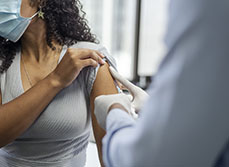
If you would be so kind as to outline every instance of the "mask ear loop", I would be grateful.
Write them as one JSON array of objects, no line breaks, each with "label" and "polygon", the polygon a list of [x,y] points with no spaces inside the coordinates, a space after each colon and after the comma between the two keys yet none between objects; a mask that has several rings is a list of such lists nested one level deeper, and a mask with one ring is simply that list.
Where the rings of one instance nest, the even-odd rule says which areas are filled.
[{"label": "mask ear loop", "polygon": [[33,19],[37,14],[38,16],[38,12],[37,12],[29,19]]}]

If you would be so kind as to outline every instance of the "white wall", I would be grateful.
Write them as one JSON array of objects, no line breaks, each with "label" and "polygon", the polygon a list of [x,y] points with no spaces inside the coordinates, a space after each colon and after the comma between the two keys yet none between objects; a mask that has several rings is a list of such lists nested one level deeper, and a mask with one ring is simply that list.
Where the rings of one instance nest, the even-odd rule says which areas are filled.
[{"label": "white wall", "polygon": [[140,41],[139,62],[139,72],[138,70],[139,75],[144,76],[150,76],[153,74],[155,74],[161,61],[161,60],[164,56],[166,52],[166,49],[163,42],[163,38],[165,33],[167,20],[167,16],[168,0],[142,0],[142,9],[141,26]]}]

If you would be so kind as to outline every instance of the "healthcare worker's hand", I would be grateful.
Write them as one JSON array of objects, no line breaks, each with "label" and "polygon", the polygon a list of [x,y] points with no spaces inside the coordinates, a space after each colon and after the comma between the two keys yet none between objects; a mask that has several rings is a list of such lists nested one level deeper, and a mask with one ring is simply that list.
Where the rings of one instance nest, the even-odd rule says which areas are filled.
[{"label": "healthcare worker's hand", "polygon": [[95,106],[94,104],[95,109],[95,113],[97,120],[101,127],[105,129],[106,125],[106,118],[108,113],[111,109],[118,108],[124,110],[130,114],[133,118],[137,118],[136,114],[133,113],[136,112],[140,110],[143,104],[149,96],[145,91],[131,83],[126,79],[119,74],[114,68],[110,67],[109,68],[112,76],[129,90],[132,96],[127,95],[122,93],[113,95],[106,95],[98,96],[95,100]]},{"label": "healthcare worker's hand", "polygon": [[109,68],[111,73],[113,77],[128,89],[132,96],[132,107],[135,111],[137,113],[142,107],[142,106],[149,96],[146,92],[139,87],[136,86],[120,75],[114,68],[110,66]]},{"label": "healthcare worker's hand", "polygon": [[107,95],[98,96],[95,100],[94,103],[94,112],[98,122],[100,126],[104,129],[106,129],[106,119],[107,115],[110,110],[110,109],[113,105],[118,104],[122,106],[125,110],[126,112],[130,113],[131,111],[131,99],[126,95],[122,93],[119,94]]},{"label": "healthcare worker's hand", "polygon": [[100,53],[98,51],[87,49],[69,48],[59,64],[58,64],[56,68],[51,74],[51,75],[54,79],[55,80],[57,85],[63,88],[69,86],[77,77],[82,69],[89,66],[96,67],[99,65],[97,64],[105,64],[105,62],[101,59],[105,57]]}]

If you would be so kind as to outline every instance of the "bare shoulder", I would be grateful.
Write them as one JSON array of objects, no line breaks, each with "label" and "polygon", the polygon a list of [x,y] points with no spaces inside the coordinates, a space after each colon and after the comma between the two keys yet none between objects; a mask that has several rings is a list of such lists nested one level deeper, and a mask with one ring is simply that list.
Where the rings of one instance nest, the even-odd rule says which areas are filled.
[{"label": "bare shoulder", "polygon": [[111,75],[109,70],[109,66],[106,62],[106,64],[100,67],[98,71],[97,76],[92,89],[91,96],[93,98],[94,98],[100,95],[114,94],[118,92],[117,91],[116,87],[114,83],[114,80]]}]

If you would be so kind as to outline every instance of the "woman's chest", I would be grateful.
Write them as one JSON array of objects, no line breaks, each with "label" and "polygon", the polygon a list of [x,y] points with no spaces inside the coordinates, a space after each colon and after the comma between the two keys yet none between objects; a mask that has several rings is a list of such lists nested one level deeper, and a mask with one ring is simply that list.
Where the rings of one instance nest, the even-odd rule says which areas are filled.
[{"label": "woman's chest", "polygon": [[65,139],[74,138],[82,134],[89,126],[90,122],[90,118],[89,105],[85,96],[83,89],[75,83],[71,85],[67,88],[61,91],[51,102],[45,109],[34,123],[21,137],[24,138],[36,138],[61,139],[59,140]]},{"label": "woman's chest", "polygon": [[[55,97],[44,110],[37,119],[27,131],[17,139],[27,139],[31,140],[42,139],[51,139],[49,140],[56,139],[63,140],[67,139],[74,138],[80,135],[88,129],[90,125],[90,113],[88,97],[85,94],[85,90],[83,82],[80,79],[76,80],[68,87],[59,92]],[[2,94],[2,98],[3,104],[9,102],[18,96],[23,92],[18,91],[17,87],[11,86],[7,84],[12,84],[12,79],[6,75],[5,83],[2,83],[2,89],[4,86],[4,90]],[[14,112],[20,112],[19,110]]]},{"label": "woman's chest", "polygon": [[[29,139],[58,139],[62,140],[76,137],[82,133],[87,130],[90,125],[90,117],[89,98],[86,92],[84,77],[81,74],[71,85],[59,92],[44,110],[37,119],[31,126],[20,138],[31,140]],[[24,93],[22,80],[21,80],[19,55],[15,60],[15,61],[6,73],[1,76],[1,83],[2,103],[4,104],[9,102],[16,98]],[[20,112],[19,110],[14,112]]]},{"label": "woman's chest", "polygon": [[51,62],[47,61],[41,62],[42,63],[34,62],[30,62],[26,63],[22,55],[21,54],[18,58],[19,68],[20,77],[23,90],[26,91],[28,90],[34,85],[48,76],[55,68],[58,63],[57,61],[60,59],[56,59],[56,60]]},{"label": "woman's chest", "polygon": [[20,70],[20,74],[21,74],[20,76],[22,88],[24,91],[25,92],[40,81],[47,77],[51,72],[47,67],[42,68],[38,67],[30,68],[26,67],[21,61]]}]

